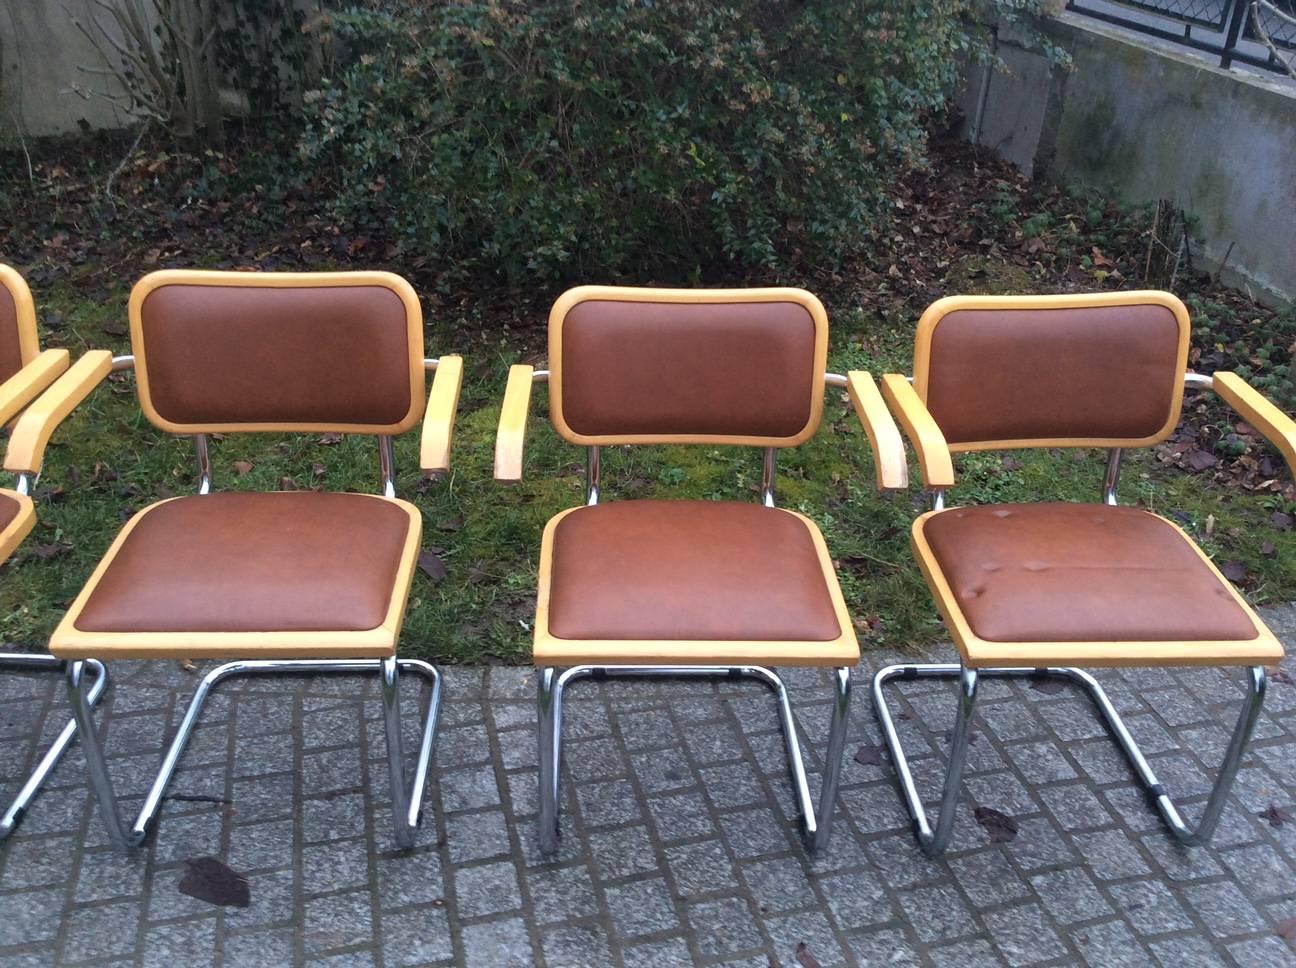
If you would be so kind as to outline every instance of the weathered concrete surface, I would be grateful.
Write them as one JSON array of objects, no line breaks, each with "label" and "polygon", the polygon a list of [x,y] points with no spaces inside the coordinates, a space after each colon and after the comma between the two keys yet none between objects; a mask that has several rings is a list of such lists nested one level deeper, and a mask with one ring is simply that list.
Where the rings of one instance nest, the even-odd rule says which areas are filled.
[{"label": "weathered concrete surface", "polygon": [[1205,249],[1194,253],[1215,267],[1227,256],[1224,278],[1247,285],[1267,301],[1296,301],[1296,84],[1247,72],[1220,70],[1205,56],[1069,14],[1049,23],[1051,39],[1071,53],[1073,70],[1052,69],[1044,56],[1011,37],[1001,41],[1000,52],[1012,74],[971,71],[960,101],[969,135],[1033,175],[1100,186],[1135,201],[1169,200],[1198,219]]},{"label": "weathered concrete surface", "polygon": [[[111,77],[91,75],[81,68],[101,69],[106,65],[90,40],[74,25],[74,19],[89,24],[95,0],[0,0],[0,137],[7,141],[21,133],[25,137],[55,135],[91,128],[118,128],[130,122],[125,113],[103,98],[80,96],[72,88],[110,92],[120,91]],[[98,11],[99,21],[109,27],[112,21]]]}]

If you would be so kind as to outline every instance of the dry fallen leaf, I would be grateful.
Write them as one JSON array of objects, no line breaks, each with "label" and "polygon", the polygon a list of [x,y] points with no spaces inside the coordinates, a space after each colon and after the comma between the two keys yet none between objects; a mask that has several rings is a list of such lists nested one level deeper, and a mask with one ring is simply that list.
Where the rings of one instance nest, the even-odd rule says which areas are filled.
[{"label": "dry fallen leaf", "polygon": [[235,871],[214,857],[202,857],[185,861],[186,869],[177,887],[180,893],[211,904],[244,908],[250,907],[250,892],[247,877]]},{"label": "dry fallen leaf", "polygon": [[803,942],[799,942],[795,949],[795,955],[798,962],[803,968],[821,968],[820,964],[808,950],[808,946]]},{"label": "dry fallen leaf", "polygon": [[49,560],[60,556],[72,550],[73,545],[63,542],[53,542],[45,544],[38,544],[31,548],[30,553],[33,556],[42,560]]},{"label": "dry fallen leaf", "polygon": [[1293,822],[1293,816],[1285,809],[1277,806],[1271,803],[1265,810],[1256,815],[1261,819],[1265,820],[1273,827],[1277,828]]},{"label": "dry fallen leaf", "polygon": [[1012,841],[1018,832],[1018,823],[1013,817],[993,808],[979,806],[973,811],[976,822],[984,828],[989,835],[991,843],[1004,843]]},{"label": "dry fallen leaf", "polygon": [[882,762],[882,757],[884,746],[866,744],[859,747],[854,756],[854,760],[862,765],[880,765]]},{"label": "dry fallen leaf", "polygon": [[244,460],[238,460],[233,463],[233,468],[238,476],[245,476],[253,470],[254,466],[250,461]]},{"label": "dry fallen leaf", "polygon": [[418,559],[419,568],[434,582],[438,583],[446,578],[448,573],[444,563],[437,553],[432,550],[421,550]]}]

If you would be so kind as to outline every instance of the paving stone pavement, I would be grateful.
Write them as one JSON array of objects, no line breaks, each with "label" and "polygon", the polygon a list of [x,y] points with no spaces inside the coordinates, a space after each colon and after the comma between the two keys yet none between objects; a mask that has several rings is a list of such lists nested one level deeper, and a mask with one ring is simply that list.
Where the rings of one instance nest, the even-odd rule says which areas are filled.
[{"label": "paving stone pavement", "polygon": [[[866,676],[895,657],[869,654],[857,674],[852,728],[833,843],[814,860],[800,849],[773,700],[757,683],[587,682],[572,686],[566,711],[563,846],[553,861],[538,857],[534,826],[536,763],[531,677],[519,668],[446,669],[446,703],[418,848],[394,850],[387,804],[385,749],[376,683],[347,677],[232,681],[211,698],[150,842],[127,856],[107,848],[84,784],[80,754],[74,746],[14,837],[0,848],[0,965],[433,965],[502,966],[825,965],[1296,965],[1296,950],[1277,930],[1296,915],[1296,672],[1292,658],[1271,682],[1266,708],[1213,845],[1189,850],[1172,844],[1084,698],[1071,689],[1044,693],[1025,683],[985,681],[955,841],[944,859],[929,860],[915,847],[889,765],[855,762],[856,749],[879,743]],[[1099,674],[1168,786],[1200,805],[1242,696],[1241,678],[1206,670],[1126,670]],[[103,711],[117,791],[136,809],[195,682],[173,664],[121,662]],[[0,792],[9,797],[68,714],[57,676],[0,675]],[[940,750],[953,719],[953,685],[924,681],[898,684],[893,700],[921,789],[932,799],[941,780]],[[248,876],[249,907],[217,907],[177,891],[188,859],[215,856]],[[824,672],[787,671],[810,769],[818,769],[826,739],[829,691]],[[1017,818],[1017,837],[997,845],[971,815],[982,804]],[[1296,605],[1263,612],[1296,653]],[[413,677],[406,678],[405,722],[415,748],[418,710]],[[1288,813],[1279,826],[1262,816],[1273,807]]]}]

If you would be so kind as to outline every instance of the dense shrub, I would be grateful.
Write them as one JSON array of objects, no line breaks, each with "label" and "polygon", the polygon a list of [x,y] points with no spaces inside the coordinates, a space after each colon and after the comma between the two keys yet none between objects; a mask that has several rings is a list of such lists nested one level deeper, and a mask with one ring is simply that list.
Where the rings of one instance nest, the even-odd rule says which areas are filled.
[{"label": "dense shrub", "polygon": [[977,40],[966,16],[973,0],[547,0],[460,0],[456,2],[372,0],[331,15],[334,69],[308,97],[300,154],[334,200],[334,217],[352,233],[383,243],[391,254],[438,264],[444,281],[487,273],[514,285],[571,278],[705,277],[719,262],[747,267],[836,264],[868,243],[885,216],[887,191],[902,170],[922,160],[927,117],[946,102],[960,56],[976,56]]}]

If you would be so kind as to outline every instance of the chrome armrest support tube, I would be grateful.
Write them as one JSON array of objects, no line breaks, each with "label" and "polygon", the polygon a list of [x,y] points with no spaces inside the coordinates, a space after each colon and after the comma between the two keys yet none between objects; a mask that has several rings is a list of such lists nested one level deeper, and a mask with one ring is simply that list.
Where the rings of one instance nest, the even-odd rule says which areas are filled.
[{"label": "chrome armrest support tube", "polygon": [[763,452],[761,494],[762,504],[766,507],[772,508],[776,506],[774,489],[776,472],[777,449],[772,447],[766,447]]},{"label": "chrome armrest support tube", "polygon": [[396,498],[394,451],[393,438],[389,435],[377,435],[378,443],[382,494],[386,497],[391,498]]},{"label": "chrome armrest support tube", "polygon": [[210,494],[212,487],[212,474],[208,438],[206,434],[195,434],[193,440],[199,475],[198,480],[198,495]]},{"label": "chrome armrest support tube", "polygon": [[1112,506],[1117,506],[1117,489],[1123,452],[1121,448],[1111,448],[1108,452],[1108,458],[1105,473],[1102,498],[1105,505]]},{"label": "chrome armrest support tube", "polygon": [[587,448],[585,502],[587,506],[598,505],[600,497],[600,482],[601,454],[599,445],[592,445]]}]

